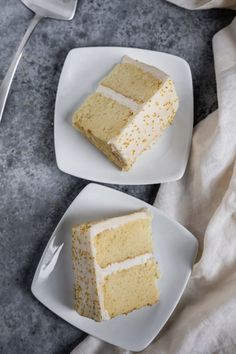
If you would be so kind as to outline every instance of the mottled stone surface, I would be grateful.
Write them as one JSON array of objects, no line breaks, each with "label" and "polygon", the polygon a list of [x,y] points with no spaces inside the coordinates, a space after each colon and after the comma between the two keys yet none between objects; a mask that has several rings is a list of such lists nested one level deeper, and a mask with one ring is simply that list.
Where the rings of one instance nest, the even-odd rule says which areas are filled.
[{"label": "mottled stone surface", "polygon": [[[202,119],[217,106],[211,39],[214,34],[232,20],[234,13],[226,10],[216,10],[201,12],[192,12],[181,9],[160,0],[80,0],[75,18],[72,22],[64,22],[45,20],[40,23],[26,49],[15,78],[0,128],[0,317],[0,352],[5,354],[20,353],[59,354],[68,353],[85,334],[68,324],[49,311],[32,296],[30,288],[35,269],[45,246],[52,232],[66,209],[74,198],[88,182],[65,174],[59,171],[55,162],[53,136],[53,118],[54,104],[58,80],[64,60],[69,50],[75,47],[106,45],[115,45],[137,47],[169,52],[181,56],[189,62],[192,69],[195,95],[195,122]],[[32,15],[18,0],[0,0],[0,80],[4,76],[16,47],[23,34]],[[114,187],[151,203],[154,201],[157,186],[114,186]]]}]

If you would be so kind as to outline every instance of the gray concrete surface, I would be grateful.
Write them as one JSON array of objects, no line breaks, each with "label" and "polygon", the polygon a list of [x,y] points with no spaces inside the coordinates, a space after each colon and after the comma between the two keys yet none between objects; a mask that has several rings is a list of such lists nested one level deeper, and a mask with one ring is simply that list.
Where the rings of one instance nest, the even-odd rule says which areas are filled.
[{"label": "gray concrete surface", "polygon": [[[30,291],[31,282],[37,265],[47,241],[64,212],[74,198],[88,182],[65,174],[59,171],[55,163],[53,133],[53,118],[54,104],[58,80],[64,60],[69,50],[75,47],[107,45],[137,47],[168,52],[181,56],[189,62],[193,74],[195,102],[195,122],[199,121],[217,107],[217,103],[211,40],[214,33],[231,22],[234,13],[227,10],[214,10],[202,12],[190,12],[176,7],[162,0],[80,0],[75,18],[72,22],[64,22],[45,20],[38,26],[24,54],[16,75],[0,128],[0,353],[7,354],[20,353],[57,354],[68,353],[86,335],[59,318],[48,310],[33,297]],[[0,80],[3,78],[15,50],[31,18],[31,12],[17,0],[0,0]],[[159,186],[113,186],[152,204]]]}]

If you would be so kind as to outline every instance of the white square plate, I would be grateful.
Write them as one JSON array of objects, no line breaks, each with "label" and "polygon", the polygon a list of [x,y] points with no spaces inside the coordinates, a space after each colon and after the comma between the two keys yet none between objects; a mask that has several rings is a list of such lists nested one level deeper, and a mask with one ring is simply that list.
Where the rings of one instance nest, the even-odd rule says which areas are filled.
[{"label": "white square plate", "polygon": [[[88,184],[72,203],[57,226],[43,254],[35,274],[32,285],[32,291],[36,298],[52,311],[62,318],[80,329],[105,341],[129,350],[138,351],[142,350],[151,342],[161,329],[171,314],[180,299],[190,275],[197,250],[197,241],[193,235],[176,222],[170,220],[156,208],[140,200],[118,191],[97,184]],[[113,319],[99,323],[81,316],[74,310],[73,297],[73,279],[71,253],[71,229],[74,224],[89,220],[120,215],[143,208],[147,207],[153,212],[153,231],[154,253],[159,265],[162,276],[158,283],[160,291],[160,300],[156,305],[137,310],[125,316],[119,316]]]},{"label": "white square plate", "polygon": [[[178,57],[169,54],[135,48],[113,47],[89,47],[70,50],[64,65],[59,82],[56,100],[54,129],[56,158],[59,169],[69,174],[90,180],[106,183],[133,185],[140,184],[153,184],[176,180],[182,177],[185,170],[188,158],[192,134],[193,122],[193,97],[192,80],[190,68],[186,61]],[[168,73],[174,80],[180,103],[173,125],[164,132],[162,136],[154,146],[139,157],[136,163],[129,172],[122,172],[77,131],[71,125],[73,112],[79,107],[86,97],[94,91],[99,82],[112,68],[115,64],[119,63],[125,54],[133,58],[155,66]]]}]

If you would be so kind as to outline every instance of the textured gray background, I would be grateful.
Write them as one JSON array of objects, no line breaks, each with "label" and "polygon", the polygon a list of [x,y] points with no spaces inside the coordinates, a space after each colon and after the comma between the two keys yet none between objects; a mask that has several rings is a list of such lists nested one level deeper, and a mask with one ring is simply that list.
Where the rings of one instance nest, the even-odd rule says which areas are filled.
[{"label": "textured gray background", "polygon": [[[161,0],[80,0],[75,18],[72,22],[64,22],[45,20],[39,25],[26,49],[15,78],[0,128],[0,317],[0,353],[52,353],[58,354],[67,353],[84,337],[83,333],[68,324],[49,311],[32,296],[30,288],[34,272],[47,241],[64,212],[74,198],[88,182],[65,174],[59,171],[55,162],[53,138],[53,118],[54,104],[58,80],[65,57],[71,48],[85,46],[113,45],[137,47],[169,52],[181,56],[189,62],[192,69],[195,95],[195,122],[200,120],[217,107],[216,91],[211,41],[213,35],[232,20],[234,13],[226,10],[214,10],[202,12],[190,12],[176,7]],[[31,18],[31,13],[17,0],[0,0],[0,80],[5,73],[11,58]],[[118,189],[140,198],[150,203],[154,201],[157,186],[113,186]]]}]

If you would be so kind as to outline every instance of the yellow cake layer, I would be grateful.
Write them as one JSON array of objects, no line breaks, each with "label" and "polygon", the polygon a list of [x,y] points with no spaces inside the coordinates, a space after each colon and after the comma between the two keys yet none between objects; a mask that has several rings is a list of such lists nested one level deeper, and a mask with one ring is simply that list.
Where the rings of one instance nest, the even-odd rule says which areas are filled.
[{"label": "yellow cake layer", "polygon": [[88,97],[78,111],[75,112],[73,118],[73,126],[83,132],[84,135],[92,134],[95,138],[99,139],[104,142],[108,142],[112,138],[118,135],[123,127],[130,121],[133,115],[133,111],[126,106],[122,105],[116,101],[110,98],[108,98],[99,93],[95,93]]},{"label": "yellow cake layer", "polygon": [[124,170],[124,171],[129,169],[129,164],[125,161],[122,158],[118,151],[116,151],[114,147],[109,144],[108,144],[95,136],[90,130],[86,132],[80,127],[79,129],[82,134],[99,150],[111,161],[116,165],[122,170]]},{"label": "yellow cake layer", "polygon": [[103,86],[108,87],[113,90],[126,97],[132,99],[139,104],[142,104],[146,102],[155,94],[162,84],[161,80],[154,77],[151,73],[143,71],[142,69],[134,65],[127,63],[123,63],[115,66],[108,76],[103,79],[101,83]]},{"label": "yellow cake layer", "polygon": [[148,305],[152,305],[158,301],[159,297],[159,292],[156,285],[156,281],[159,275],[157,270],[157,266],[155,260],[151,260],[144,264],[131,267],[110,275],[106,277],[103,285],[104,307],[108,312],[111,318],[121,314],[126,314],[134,310]]},{"label": "yellow cake layer", "polygon": [[120,104],[118,102],[104,96],[99,93],[95,93],[88,97],[79,110],[74,113],[73,120],[73,126],[83,134],[83,135],[115,164],[122,170],[128,170],[129,166],[128,161],[124,161],[118,151],[108,143],[110,139],[119,134],[122,128],[131,120],[133,113],[128,107]]},{"label": "yellow cake layer", "polygon": [[94,243],[96,251],[96,260],[100,267],[104,268],[105,267],[112,263],[120,262],[146,253],[152,253],[152,246],[151,223],[151,218],[147,218],[134,221],[132,221],[115,228],[105,230],[97,235],[94,239]]}]

